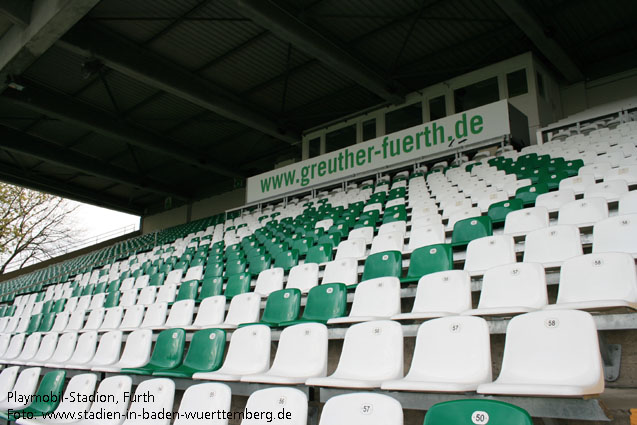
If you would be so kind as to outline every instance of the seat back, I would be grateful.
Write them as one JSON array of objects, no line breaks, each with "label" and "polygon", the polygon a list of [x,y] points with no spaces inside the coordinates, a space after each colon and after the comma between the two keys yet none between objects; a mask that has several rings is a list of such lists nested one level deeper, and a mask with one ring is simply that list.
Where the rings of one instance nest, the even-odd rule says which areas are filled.
[{"label": "seat back", "polygon": [[608,217],[608,205],[605,199],[600,197],[591,197],[589,198],[581,199],[570,202],[561,206],[558,213],[558,225],[578,225],[595,223]]},{"label": "seat back", "polygon": [[175,299],[176,302],[184,300],[194,300],[196,297],[198,292],[199,284],[198,280],[190,280],[182,283],[180,286]]},{"label": "seat back", "polygon": [[50,333],[43,336],[40,342],[37,353],[35,355],[31,360],[36,363],[41,364],[49,360],[55,351],[59,335],[56,333]]},{"label": "seat back", "polygon": [[0,393],[0,402],[6,401],[8,397],[8,393],[13,389],[17,379],[20,366],[12,366],[10,367],[5,367],[0,373],[0,387],[2,390]]},{"label": "seat back", "polygon": [[267,297],[273,292],[283,288],[284,270],[282,267],[272,267],[274,268],[266,269],[259,273],[254,290],[254,292],[263,297]]},{"label": "seat back", "polygon": [[[109,377],[101,380],[96,392],[95,401],[91,404],[88,417],[96,417],[99,413],[105,417],[120,418],[124,417],[128,408],[130,396],[132,388],[132,377],[125,375],[118,375]],[[118,424],[121,420],[117,419],[110,421],[103,419],[99,422],[113,425]]]},{"label": "seat back", "polygon": [[119,327],[123,329],[136,328],[140,327],[141,323],[144,318],[145,307],[140,305],[134,305],[126,308],[124,315]]},{"label": "seat back", "polygon": [[337,249],[335,260],[346,259],[356,259],[361,258],[365,256],[366,248],[366,241],[362,238],[351,238],[340,242]]},{"label": "seat back", "polygon": [[315,320],[321,322],[325,322],[332,318],[345,316],[347,304],[347,288],[345,284],[339,283],[331,283],[314,287],[309,291],[305,308],[303,312],[302,320]]},{"label": "seat back", "polygon": [[3,355],[3,360],[11,360],[17,358],[21,352],[23,348],[26,337],[25,333],[20,333],[22,334],[13,335],[5,352]]},{"label": "seat back", "polygon": [[27,361],[33,358],[37,351],[38,350],[42,335],[39,333],[34,333],[30,335],[25,339],[24,345],[17,359],[17,360],[22,361]]},{"label": "seat back", "polygon": [[539,385],[582,386],[586,388],[586,393],[599,394],[604,390],[604,378],[596,325],[591,315],[585,312],[576,310],[545,310],[516,316],[508,323],[502,366],[498,381],[505,382],[526,383]]},{"label": "seat back", "polygon": [[402,252],[404,245],[404,234],[401,232],[389,232],[387,233],[380,234],[373,238],[372,245],[370,251],[371,255],[382,252],[389,251],[395,251]]},{"label": "seat back", "polygon": [[150,361],[152,341],[152,331],[149,329],[137,329],[128,334],[125,346],[120,357],[120,362],[127,365],[132,364],[144,365]]},{"label": "seat back", "polygon": [[238,325],[244,323],[250,323],[259,321],[260,305],[261,299],[259,295],[254,293],[244,293],[233,297],[230,303],[226,317],[224,321],[224,324]]},{"label": "seat back", "polygon": [[199,306],[197,315],[194,321],[193,325],[197,327],[201,327],[214,326],[223,323],[225,312],[225,308],[226,298],[222,295],[208,297],[203,299]]},{"label": "seat back", "polygon": [[240,273],[230,276],[228,279],[224,293],[225,297],[230,299],[240,294],[248,293],[250,287],[251,277],[250,273]]},{"label": "seat back", "polygon": [[371,255],[366,259],[363,272],[362,281],[383,277],[400,277],[402,270],[402,256],[401,251],[383,251]]},{"label": "seat back", "polygon": [[315,263],[306,263],[295,266],[290,270],[286,284],[286,289],[290,289],[294,288],[299,289],[302,293],[306,293],[319,284],[318,283],[319,266]]},{"label": "seat back", "polygon": [[185,299],[177,302],[171,306],[170,312],[164,326],[168,327],[175,327],[190,326],[192,322],[195,306],[195,299]]},{"label": "seat back", "polygon": [[336,260],[330,262],[325,265],[323,277],[321,284],[334,283],[343,283],[347,285],[355,285],[358,281],[357,259],[347,258],[346,259]]},{"label": "seat back", "polygon": [[237,329],[232,334],[225,361],[220,371],[227,373],[243,375],[248,374],[259,373],[267,370],[270,364],[271,336],[271,331],[270,327],[263,325],[254,325]]},{"label": "seat back", "polygon": [[512,236],[508,235],[498,235],[476,239],[468,243],[464,266],[464,270],[471,272],[478,272],[502,265],[516,262],[515,244]]},{"label": "seat back", "polygon": [[529,414],[524,410],[514,405],[495,400],[475,399],[467,399],[465,400],[457,400],[444,402],[433,405],[427,412],[425,416],[424,425],[463,425],[480,424],[501,425],[532,425],[533,421]]},{"label": "seat back", "polygon": [[622,252],[637,256],[637,213],[633,213],[611,217],[600,221],[595,224],[593,230],[593,253],[614,252]]},{"label": "seat back", "polygon": [[301,293],[298,289],[293,288],[291,289],[284,289],[273,292],[268,296],[267,300],[261,320],[261,322],[276,324],[294,320],[298,317],[300,309]]},{"label": "seat back", "polygon": [[55,410],[55,414],[59,417],[65,417],[88,411],[91,405],[91,399],[94,394],[97,381],[97,375],[92,373],[86,373],[73,376],[68,383],[61,401]]},{"label": "seat back", "polygon": [[149,305],[154,304],[157,293],[157,286],[147,286],[140,291],[136,301],[136,305]]},{"label": "seat back", "polygon": [[[197,414],[202,411],[202,405],[208,411],[214,412],[219,411],[230,412],[231,402],[231,391],[230,387],[222,383],[204,383],[189,386],[184,393],[178,410],[179,415],[172,425],[190,425],[193,423],[203,423],[203,420],[189,419],[192,418],[197,418]],[[226,424],[227,420],[218,420],[219,425]]]},{"label": "seat back", "polygon": [[98,337],[96,331],[88,331],[80,334],[77,340],[77,344],[71,357],[68,362],[73,365],[82,365],[88,363],[93,357],[96,350]]},{"label": "seat back", "polygon": [[167,302],[158,302],[147,307],[141,326],[143,328],[158,328],[164,326],[166,321],[167,307]]},{"label": "seat back", "polygon": [[351,326],[347,329],[339,362],[335,372],[332,376],[336,378],[372,380],[382,381],[403,378],[403,333],[401,325],[397,322],[384,320],[359,323]]},{"label": "seat back", "polygon": [[[268,421],[271,419],[279,423],[278,414],[284,410],[290,413],[290,419],[284,422],[289,425],[306,425],[307,421],[308,401],[307,397],[304,392],[297,389],[285,387],[276,387],[256,391],[251,394],[245,406],[246,411],[254,411],[267,412]],[[242,425],[257,425],[263,423],[263,419],[253,417],[242,420]]]},{"label": "seat back", "polygon": [[468,244],[472,240],[487,236],[491,236],[493,232],[491,219],[487,216],[480,216],[478,217],[473,217],[460,220],[454,224],[452,236],[452,244],[455,245],[460,246]]},{"label": "seat back", "polygon": [[[19,395],[28,397],[34,394],[38,385],[41,369],[40,367],[30,367],[32,368],[23,369],[18,376],[12,389],[8,389],[17,395]],[[29,402],[24,400],[21,407],[26,407]],[[14,405],[14,408],[19,409],[18,405]]]},{"label": "seat back", "polygon": [[26,410],[41,415],[44,413],[49,413],[54,411],[60,403],[62,396],[66,374],[66,370],[55,370],[45,374],[41,380],[37,390],[34,395],[34,401],[28,406]]},{"label": "seat back", "polygon": [[549,263],[556,262],[560,262],[572,257],[582,255],[582,248],[579,229],[574,226],[565,226],[553,226],[541,229],[528,233],[525,239],[525,248],[523,260],[525,262]]},{"label": "seat back", "polygon": [[558,289],[557,304],[570,302],[611,301],[619,302],[624,301],[637,306],[637,279],[633,257],[629,254],[616,252],[596,253],[572,258],[564,262],[561,268],[560,281]]},{"label": "seat back", "polygon": [[318,323],[304,323],[285,328],[281,333],[277,350],[272,366],[268,373],[277,376],[314,377],[325,376],[327,372],[328,334],[326,325]]},{"label": "seat back", "polygon": [[412,252],[419,248],[430,245],[437,244],[441,244],[445,242],[445,235],[444,226],[441,224],[421,225],[423,226],[413,227],[413,221],[408,246],[408,251]]},{"label": "seat back", "polygon": [[223,278],[220,276],[216,277],[206,277],[203,279],[199,295],[198,294],[197,300],[201,302],[206,298],[221,295],[222,291],[223,282]]},{"label": "seat back", "polygon": [[221,329],[206,329],[197,331],[193,334],[191,342],[183,362],[184,366],[200,371],[205,372],[217,370],[222,364],[226,345],[226,332]]},{"label": "seat back", "polygon": [[316,245],[309,248],[305,260],[305,264],[312,263],[324,263],[332,261],[332,256],[333,252],[332,245],[327,243],[320,243]]},{"label": "seat back", "polygon": [[[132,418],[142,418],[144,412],[155,412],[172,411],[174,401],[175,385],[171,379],[163,378],[157,378],[144,381],[137,386],[133,400],[130,405],[128,415],[131,419],[124,420],[123,425],[131,425],[139,423],[139,419]],[[167,425],[171,422],[169,414],[166,419],[155,419],[151,422],[156,425]]]},{"label": "seat back", "polygon": [[510,307],[523,307],[535,309],[540,309],[546,306],[548,302],[545,273],[544,269],[540,263],[515,263],[491,268],[484,273],[483,284],[479,302],[478,309]]},{"label": "seat back", "polygon": [[394,398],[387,395],[371,393],[352,393],[331,397],[325,404],[322,411],[319,425],[363,424],[374,425],[403,425],[403,410],[401,404]]},{"label": "seat back", "polygon": [[186,334],[184,330],[179,328],[175,329],[168,329],[161,332],[159,334],[151,355],[149,366],[160,369],[168,369],[176,367],[182,363],[184,353],[185,337]]},{"label": "seat back", "polygon": [[101,366],[114,364],[119,360],[120,356],[123,334],[121,331],[110,331],[101,335],[99,342],[94,355],[89,363],[93,366],[99,365]]},{"label": "seat back", "polygon": [[104,318],[101,325],[100,324],[100,329],[116,329],[119,327],[123,317],[124,311],[123,307],[113,307],[105,310]]},{"label": "seat back", "polygon": [[170,284],[166,282],[164,285],[159,288],[155,301],[155,303],[167,302],[173,302],[175,299],[177,286],[174,284]]},{"label": "seat back", "polygon": [[84,325],[83,330],[93,330],[98,329],[101,325],[103,321],[105,313],[105,308],[99,308],[99,309],[91,311],[88,316]]},{"label": "seat back", "polygon": [[434,383],[438,382],[476,385],[492,381],[489,326],[483,318],[467,316],[451,316],[430,320],[423,323],[418,329],[415,348],[410,369],[406,378],[411,380]]},{"label": "seat back", "polygon": [[400,313],[400,281],[394,277],[382,277],[364,281],[359,284],[356,289],[354,295],[354,299],[349,316],[354,317],[359,316],[388,317]]}]

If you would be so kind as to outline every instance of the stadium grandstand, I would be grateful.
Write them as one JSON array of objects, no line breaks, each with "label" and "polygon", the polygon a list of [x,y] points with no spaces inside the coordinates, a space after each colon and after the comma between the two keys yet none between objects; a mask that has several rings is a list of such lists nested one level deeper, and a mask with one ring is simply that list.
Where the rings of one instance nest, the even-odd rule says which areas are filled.
[{"label": "stadium grandstand", "polygon": [[0,421],[21,424],[153,424],[426,425],[637,424],[637,10],[635,0],[135,0],[0,0],[0,181],[141,216],[140,231],[0,275]]}]

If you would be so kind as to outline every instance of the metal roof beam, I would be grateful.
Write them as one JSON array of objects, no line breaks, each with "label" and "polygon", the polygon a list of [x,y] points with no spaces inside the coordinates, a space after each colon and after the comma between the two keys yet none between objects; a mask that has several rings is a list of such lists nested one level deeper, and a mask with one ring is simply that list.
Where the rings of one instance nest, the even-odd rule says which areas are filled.
[{"label": "metal roof beam", "polygon": [[32,3],[30,0],[0,0],[0,14],[8,18],[14,25],[28,26],[30,22]]},{"label": "metal roof beam", "polygon": [[151,51],[119,36],[94,25],[81,25],[71,30],[58,42],[59,46],[83,56],[97,58],[109,67],[146,84],[177,96],[210,111],[291,144],[298,144],[301,139],[300,133],[282,128],[275,120],[255,111],[239,97],[184,68],[159,56]]},{"label": "metal roof beam", "polygon": [[276,35],[281,39],[289,42],[299,49],[316,58],[333,70],[347,77],[389,102],[397,104],[404,102],[405,90],[394,81],[386,79],[341,48],[313,29],[269,0],[232,0],[242,14]]},{"label": "metal roof beam", "polygon": [[174,159],[218,174],[240,178],[244,177],[241,173],[209,159],[207,155],[195,152],[173,140],[127,123],[108,113],[65,95],[51,91],[32,82],[25,82],[24,91],[8,90],[3,93],[3,98],[30,110],[55,118],[72,123],[98,133]]},{"label": "metal roof beam", "polygon": [[139,215],[143,215],[143,209],[133,205],[123,199],[107,195],[98,195],[92,190],[70,185],[59,180],[48,177],[44,178],[29,172],[25,170],[6,163],[0,163],[0,180],[10,184],[16,185],[47,193],[77,201],[87,203],[101,207],[105,207],[132,214]]},{"label": "metal roof beam", "polygon": [[539,18],[520,0],[495,0],[496,3],[508,16],[526,35],[546,58],[550,61],[569,83],[573,83],[584,79],[583,73],[562,47],[553,39],[548,36]]},{"label": "metal roof beam", "polygon": [[20,153],[84,173],[90,175],[101,177],[122,184],[148,190],[161,195],[174,197],[178,199],[188,200],[188,197],[170,185],[165,184],[143,176],[137,175],[123,168],[110,165],[99,160],[59,146],[23,132],[0,125],[0,147],[10,151]]},{"label": "metal roof beam", "polygon": [[95,6],[100,0],[36,0],[32,1],[22,0],[0,0],[0,7],[9,17],[13,16],[18,22],[23,21],[21,25],[13,25],[0,39],[0,93],[6,88],[8,75],[19,75],[40,56],[60,37]]}]

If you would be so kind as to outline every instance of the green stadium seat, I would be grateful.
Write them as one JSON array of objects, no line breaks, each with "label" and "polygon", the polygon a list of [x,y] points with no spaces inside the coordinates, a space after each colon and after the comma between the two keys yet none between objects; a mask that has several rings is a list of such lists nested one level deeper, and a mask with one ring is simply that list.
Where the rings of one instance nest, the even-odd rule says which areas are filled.
[{"label": "green stadium seat", "polygon": [[225,272],[227,277],[237,274],[244,273],[247,267],[247,263],[243,258],[231,260],[229,259],[226,265]]},{"label": "green stadium seat", "polygon": [[289,271],[290,269],[298,264],[298,260],[299,254],[297,250],[293,249],[291,250],[282,252],[278,254],[275,258],[274,267],[279,267],[284,269],[284,271]]},{"label": "green stadium seat", "polygon": [[248,273],[240,273],[229,277],[226,286],[224,293],[227,299],[231,299],[236,295],[244,293],[249,292],[251,280],[251,275]]},{"label": "green stadium seat", "polygon": [[35,314],[30,317],[27,327],[25,331],[26,334],[29,335],[37,331],[40,325],[42,318],[42,314]]},{"label": "green stadium seat", "polygon": [[204,277],[198,297],[196,299],[197,302],[200,302],[204,299],[212,296],[216,296],[221,294],[223,285],[223,277]]},{"label": "green stadium seat", "polygon": [[36,332],[47,332],[51,331],[54,322],[57,314],[56,312],[49,312],[51,313],[43,314],[43,315],[38,328]]},{"label": "green stadium seat", "polygon": [[106,292],[107,282],[102,282],[97,284],[96,284],[94,292],[94,294],[98,294]]},{"label": "green stadium seat", "polygon": [[[369,255],[365,261],[363,275],[361,280],[363,281],[380,277],[400,277],[402,272],[402,255],[400,251],[386,251]],[[351,285],[348,287],[354,287],[357,285]]]},{"label": "green stadium seat", "polygon": [[108,293],[103,305],[104,308],[108,308],[117,307],[119,304],[120,294],[122,294],[118,291],[116,292],[112,292]]},{"label": "green stadium seat", "polygon": [[40,382],[39,386],[34,395],[33,402],[23,409],[11,411],[11,415],[4,411],[0,412],[0,418],[9,421],[14,421],[19,418],[31,417],[39,417],[52,412],[57,408],[62,398],[62,392],[64,387],[64,383],[66,375],[66,371],[62,370],[56,370],[46,373]]},{"label": "green stadium seat", "polygon": [[493,232],[491,218],[487,216],[480,216],[478,217],[473,217],[461,220],[455,223],[452,235],[452,246],[465,246],[472,240],[487,236],[492,236]]},{"label": "green stadium seat", "polygon": [[49,301],[44,302],[42,306],[41,314],[46,314],[51,312],[54,302],[53,300],[49,300]]},{"label": "green stadium seat", "polygon": [[316,263],[320,264],[332,261],[333,255],[333,247],[331,244],[324,243],[313,246],[309,249],[305,259],[305,263]]},{"label": "green stadium seat", "polygon": [[521,200],[525,206],[531,206],[535,204],[535,199],[541,194],[548,192],[548,185],[545,183],[538,183],[538,184],[522,187],[517,189],[515,196],[515,198]]},{"label": "green stadium seat", "polygon": [[465,400],[457,400],[444,402],[433,405],[427,412],[425,416],[424,425],[469,425],[478,424],[501,425],[532,425],[533,421],[529,414],[523,409],[511,404],[495,400],[473,399],[467,399]]},{"label": "green stadium seat", "polygon": [[297,251],[299,255],[303,256],[306,255],[309,250],[313,245],[314,243],[314,239],[310,237],[306,237],[304,238],[298,239],[294,241],[292,245],[292,249]]},{"label": "green stadium seat", "polygon": [[160,273],[156,273],[150,276],[148,286],[159,286],[163,285],[166,275],[165,273],[161,272]]},{"label": "green stadium seat", "polygon": [[242,324],[240,327],[249,325],[260,324],[275,327],[284,322],[289,322],[297,319],[300,311],[301,294],[300,289],[292,288],[290,289],[284,289],[272,292],[268,296],[261,320],[259,322]]},{"label": "green stadium seat", "polygon": [[187,352],[185,356],[182,364],[174,368],[157,370],[152,373],[153,375],[178,378],[190,378],[194,373],[201,372],[209,372],[217,370],[222,364],[226,345],[226,332],[221,329],[204,329],[194,333]]},{"label": "green stadium seat", "polygon": [[451,244],[436,244],[419,248],[413,251],[411,255],[409,268],[406,277],[401,279],[401,282],[408,283],[418,282],[422,276],[429,274],[453,269],[453,252]]},{"label": "green stadium seat", "polygon": [[512,199],[510,200],[502,201],[490,205],[487,213],[488,217],[490,217],[493,224],[500,223],[504,223],[507,215],[509,212],[519,210],[523,208],[523,202],[519,199]]},{"label": "green stadium seat", "polygon": [[269,254],[264,254],[264,255],[257,257],[252,258],[249,264],[248,269],[249,274],[253,276],[258,276],[259,273],[266,269],[270,268],[271,262],[271,258]]},{"label": "green stadium seat", "polygon": [[199,287],[199,281],[195,280],[188,280],[190,281],[183,282],[180,286],[178,291],[174,302],[185,300],[192,299],[194,300],[197,296],[198,291]]},{"label": "green stadium seat", "polygon": [[138,368],[123,368],[120,372],[124,374],[147,375],[151,375],[156,371],[177,368],[182,362],[186,333],[183,329],[177,328],[175,329],[168,329],[161,332],[159,334],[149,361],[146,365]]},{"label": "green stadium seat", "polygon": [[329,319],[344,316],[346,312],[347,302],[347,286],[342,283],[333,283],[329,284],[325,284],[313,287],[308,293],[306,305],[304,309],[302,317],[297,320],[288,321],[280,323],[279,326],[289,326],[301,323],[312,322],[317,322],[325,324]]}]

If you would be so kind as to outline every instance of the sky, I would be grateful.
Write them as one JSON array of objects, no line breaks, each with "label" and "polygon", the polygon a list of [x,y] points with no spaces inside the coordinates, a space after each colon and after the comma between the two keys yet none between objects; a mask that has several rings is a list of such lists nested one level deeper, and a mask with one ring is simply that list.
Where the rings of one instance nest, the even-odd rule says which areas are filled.
[{"label": "sky", "polygon": [[73,201],[68,201],[74,205],[78,205],[77,209],[74,213],[74,218],[77,228],[81,230],[82,234],[77,238],[81,240],[102,236],[100,240],[109,239],[103,234],[111,232],[118,231],[117,233],[110,236],[115,237],[124,234],[123,228],[128,228],[126,233],[139,229],[139,216],[132,215]]}]

